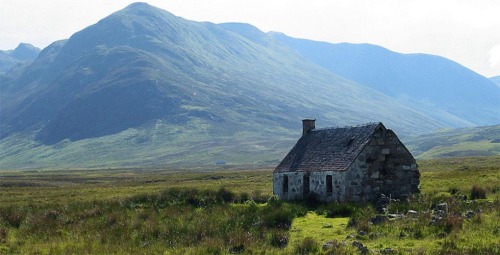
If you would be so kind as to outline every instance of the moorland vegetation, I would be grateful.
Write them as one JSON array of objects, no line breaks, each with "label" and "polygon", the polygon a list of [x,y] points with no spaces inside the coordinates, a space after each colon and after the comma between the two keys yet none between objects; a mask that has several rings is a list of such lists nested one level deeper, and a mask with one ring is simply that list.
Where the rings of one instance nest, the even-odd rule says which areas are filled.
[{"label": "moorland vegetation", "polygon": [[320,204],[311,196],[304,201],[284,202],[272,196],[271,169],[253,170],[188,172],[146,169],[108,169],[61,171],[0,171],[0,254],[192,254],[374,254],[500,254],[500,242],[500,158],[496,156],[418,161],[422,173],[421,192],[405,201],[390,200],[383,205],[338,203]]}]

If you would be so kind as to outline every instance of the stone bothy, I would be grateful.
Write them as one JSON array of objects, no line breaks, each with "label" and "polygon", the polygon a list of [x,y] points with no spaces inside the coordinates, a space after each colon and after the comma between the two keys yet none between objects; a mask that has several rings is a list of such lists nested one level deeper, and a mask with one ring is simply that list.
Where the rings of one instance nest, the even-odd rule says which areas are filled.
[{"label": "stone bothy", "polygon": [[273,173],[273,193],[283,200],[299,200],[310,193],[315,193],[319,200],[326,201],[375,202],[382,193],[395,199],[402,198],[419,191],[419,180],[420,174],[415,159],[392,130],[386,129],[382,123],[373,123],[352,127],[315,129],[315,120],[303,120],[303,134],[296,144],[276,168]]}]

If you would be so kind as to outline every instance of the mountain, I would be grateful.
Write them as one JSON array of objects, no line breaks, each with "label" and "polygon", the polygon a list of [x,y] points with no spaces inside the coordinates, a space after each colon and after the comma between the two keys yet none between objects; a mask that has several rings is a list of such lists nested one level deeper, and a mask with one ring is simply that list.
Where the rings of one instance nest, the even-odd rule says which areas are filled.
[{"label": "mountain", "polygon": [[446,116],[457,119],[457,127],[469,125],[490,125],[500,123],[500,88],[486,78],[450,60],[437,56],[425,54],[400,54],[375,45],[342,43],[337,44],[292,38],[280,33],[271,33],[272,37],[292,48],[303,57],[341,76],[379,91],[390,96],[398,98],[419,110],[428,113],[435,117]]},{"label": "mountain", "polygon": [[4,73],[17,65],[32,61],[39,55],[40,49],[33,46],[33,45],[25,43],[20,43],[14,50],[4,51],[0,51],[0,74]]},{"label": "mountain", "polygon": [[471,128],[449,129],[442,130],[428,134],[410,138],[405,141],[408,148],[417,158],[424,159],[450,157],[479,156],[485,156],[500,155],[500,125],[496,125],[492,126],[478,127]]},{"label": "mountain", "polygon": [[390,96],[339,76],[313,62],[309,61],[285,44],[249,25],[244,25],[245,33],[238,31],[243,25],[220,24],[189,21],[144,3],[135,3],[74,34],[67,40],[57,41],[42,50],[36,60],[26,67],[8,72],[0,77],[0,168],[61,167],[95,167],[139,165],[206,165],[222,159],[229,164],[276,164],[301,135],[301,118],[317,118],[318,127],[353,125],[369,122],[381,121],[402,136],[421,134],[450,126],[450,117],[436,117],[415,109]]},{"label": "mountain", "polygon": [[493,77],[488,78],[498,86],[500,87],[500,76],[496,76],[494,77]]}]

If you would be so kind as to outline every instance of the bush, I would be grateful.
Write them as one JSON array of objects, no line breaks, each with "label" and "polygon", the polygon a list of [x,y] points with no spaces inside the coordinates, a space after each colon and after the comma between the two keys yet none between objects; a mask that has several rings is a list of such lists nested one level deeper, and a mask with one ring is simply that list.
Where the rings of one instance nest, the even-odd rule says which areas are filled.
[{"label": "bush", "polygon": [[216,195],[218,200],[223,202],[228,203],[232,202],[236,199],[236,195],[232,192],[223,187],[221,187],[217,192],[217,194]]},{"label": "bush", "polygon": [[205,242],[204,246],[205,250],[204,248],[203,254],[208,254],[215,255],[222,254],[223,252],[223,248],[224,246],[221,240],[217,239],[209,239]]},{"label": "bush", "polygon": [[486,199],[486,190],[483,188],[477,185],[473,185],[471,189],[471,198],[472,200],[477,199]]},{"label": "bush", "polygon": [[369,205],[357,211],[350,217],[348,224],[348,227],[353,227],[357,229],[357,230],[361,230],[369,233],[371,224],[371,220],[375,215],[375,209],[371,206]]},{"label": "bush", "polygon": [[276,207],[280,207],[282,205],[282,201],[280,200],[278,196],[274,195],[272,196],[268,199],[268,202],[267,202],[269,206]]},{"label": "bush", "polygon": [[270,244],[275,247],[282,248],[286,247],[288,243],[289,239],[289,236],[287,231],[282,231],[278,230],[276,231],[272,231],[270,235]]},{"label": "bush", "polygon": [[448,187],[448,192],[453,195],[459,194],[460,190],[456,187],[450,187],[449,189]]},{"label": "bush", "polygon": [[8,237],[8,230],[6,228],[0,227],[0,243],[7,243]]},{"label": "bush", "polygon": [[326,211],[326,217],[330,218],[339,217],[349,217],[353,214],[356,209],[355,205],[344,203],[341,204],[337,203],[332,203],[327,206]]},{"label": "bush", "polygon": [[317,253],[318,251],[318,244],[313,238],[309,237],[305,237],[302,241],[296,245],[294,250],[294,254],[304,254]]},{"label": "bush", "polygon": [[249,194],[245,192],[243,192],[239,194],[239,202],[242,203],[243,203],[249,200],[250,198]]},{"label": "bush", "polygon": [[454,230],[458,230],[462,228],[463,223],[463,219],[459,212],[455,214],[451,214],[447,216],[446,221],[444,221],[444,228],[445,232],[450,233]]},{"label": "bush", "polygon": [[6,207],[8,208],[4,208],[0,209],[0,221],[2,218],[6,222],[11,226],[17,228],[19,228],[21,224],[26,218],[26,213],[25,211],[15,207]]},{"label": "bush", "polygon": [[281,208],[267,207],[263,216],[263,224],[268,228],[272,228],[289,229],[293,220],[295,216],[291,211],[287,209]]}]

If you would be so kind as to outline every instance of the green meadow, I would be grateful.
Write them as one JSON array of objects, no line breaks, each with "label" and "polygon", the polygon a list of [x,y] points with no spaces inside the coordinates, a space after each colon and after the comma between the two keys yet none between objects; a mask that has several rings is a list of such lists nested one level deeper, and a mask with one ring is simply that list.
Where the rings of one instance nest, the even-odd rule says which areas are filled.
[{"label": "green meadow", "polygon": [[[421,172],[421,193],[411,197],[406,201],[392,201],[385,212],[377,212],[374,205],[342,203],[320,204],[312,197],[305,201],[285,202],[272,196],[272,169],[165,169],[140,168],[42,171],[0,170],[0,254],[363,254],[478,254],[500,254],[500,156],[438,159],[418,161]],[[446,212],[437,213],[438,207],[446,202]],[[374,223],[374,217],[383,221]]]}]

